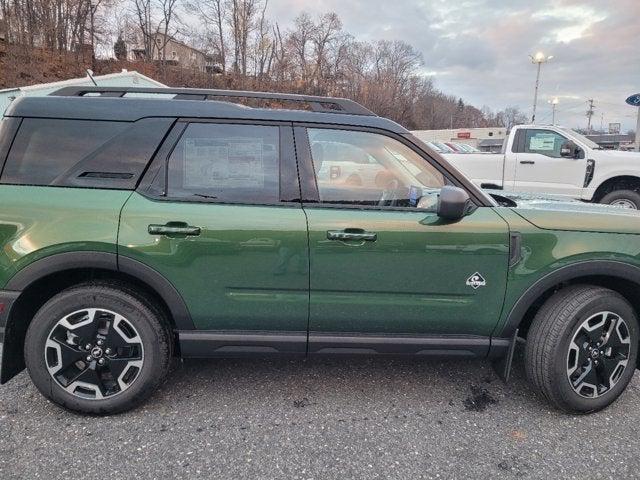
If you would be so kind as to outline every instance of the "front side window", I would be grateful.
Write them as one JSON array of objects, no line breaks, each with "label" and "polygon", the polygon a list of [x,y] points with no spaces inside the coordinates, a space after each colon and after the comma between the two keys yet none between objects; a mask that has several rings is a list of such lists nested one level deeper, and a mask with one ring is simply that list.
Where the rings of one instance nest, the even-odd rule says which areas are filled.
[{"label": "front side window", "polygon": [[402,143],[392,138],[376,133],[342,130],[309,128],[308,135],[321,203],[391,207],[418,207],[432,210],[436,208],[439,191],[445,184],[445,177],[422,157]]},{"label": "front side window", "polygon": [[561,157],[560,153],[561,147],[567,140],[565,137],[553,131],[549,130],[530,129],[526,131],[524,153],[536,153],[551,157],[557,158]]},{"label": "front side window", "polygon": [[167,196],[174,198],[193,199],[210,199],[224,202],[243,203],[275,203],[279,201],[279,127],[248,125],[204,123],[190,123],[169,158]]}]

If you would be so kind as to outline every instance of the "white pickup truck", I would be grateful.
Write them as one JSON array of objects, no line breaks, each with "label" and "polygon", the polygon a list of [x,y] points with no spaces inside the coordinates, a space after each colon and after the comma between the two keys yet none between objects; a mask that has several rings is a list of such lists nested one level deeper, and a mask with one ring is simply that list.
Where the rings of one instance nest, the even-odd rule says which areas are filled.
[{"label": "white pickup truck", "polygon": [[519,125],[512,129],[501,154],[444,154],[445,158],[462,171],[477,184],[484,188],[501,189],[505,191],[553,194],[590,202],[609,204],[629,208],[640,209],[640,153],[605,150],[585,137],[569,129],[555,126]]}]

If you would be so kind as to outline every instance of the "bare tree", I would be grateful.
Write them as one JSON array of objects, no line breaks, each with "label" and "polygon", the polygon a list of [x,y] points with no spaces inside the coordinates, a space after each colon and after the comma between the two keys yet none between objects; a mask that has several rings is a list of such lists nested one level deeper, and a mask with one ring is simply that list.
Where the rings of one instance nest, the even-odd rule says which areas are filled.
[{"label": "bare tree", "polygon": [[226,0],[195,0],[187,3],[186,6],[189,11],[198,15],[201,20],[201,24],[205,30],[206,34],[210,36],[212,49],[216,54],[221,66],[222,73],[226,74],[227,68],[226,34],[224,26],[228,18],[228,9]]}]

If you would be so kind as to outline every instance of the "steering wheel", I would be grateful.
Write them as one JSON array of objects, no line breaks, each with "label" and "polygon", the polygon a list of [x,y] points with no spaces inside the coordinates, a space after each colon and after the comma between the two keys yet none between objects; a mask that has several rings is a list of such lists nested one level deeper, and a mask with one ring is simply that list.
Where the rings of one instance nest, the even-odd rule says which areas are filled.
[{"label": "steering wheel", "polygon": [[391,179],[385,186],[383,190],[379,201],[377,206],[395,206],[398,200],[397,195],[397,191],[399,187],[399,183],[397,179]]}]

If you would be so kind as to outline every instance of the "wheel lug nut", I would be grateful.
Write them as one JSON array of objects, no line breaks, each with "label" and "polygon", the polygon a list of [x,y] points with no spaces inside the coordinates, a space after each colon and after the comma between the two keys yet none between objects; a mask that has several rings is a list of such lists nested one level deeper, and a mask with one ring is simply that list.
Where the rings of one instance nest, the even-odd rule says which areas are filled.
[{"label": "wheel lug nut", "polygon": [[92,358],[90,355],[86,357],[87,362],[89,362],[93,359]]},{"label": "wheel lug nut", "polygon": [[105,364],[105,360],[104,358],[100,358],[98,361],[98,364],[103,365]]},{"label": "wheel lug nut", "polygon": [[96,343],[97,343],[98,346],[102,346],[104,342],[102,341],[104,340],[98,339]]},{"label": "wheel lug nut", "polygon": [[93,346],[89,343],[88,342],[85,346],[86,351],[87,350],[90,350],[92,347]]},{"label": "wheel lug nut", "polygon": [[112,354],[112,350],[110,348],[106,348],[105,353],[106,355],[110,355]]}]

